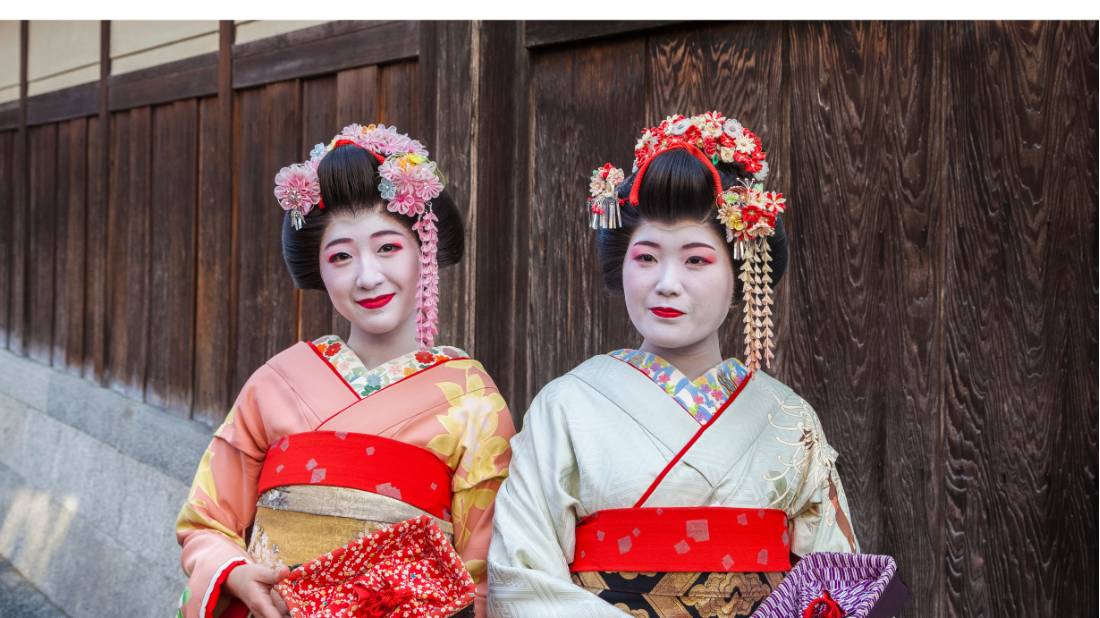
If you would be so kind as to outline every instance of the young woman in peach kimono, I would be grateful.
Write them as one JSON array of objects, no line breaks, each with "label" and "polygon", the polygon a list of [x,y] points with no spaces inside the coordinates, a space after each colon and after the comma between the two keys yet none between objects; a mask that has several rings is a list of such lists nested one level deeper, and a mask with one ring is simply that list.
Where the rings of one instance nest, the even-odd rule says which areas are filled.
[{"label": "young woman in peach kimono", "polygon": [[[298,288],[326,289],[335,309],[352,324],[347,341],[332,335],[294,345],[273,357],[249,378],[199,464],[189,498],[179,514],[176,530],[189,583],[181,599],[180,616],[286,616],[288,607],[274,586],[294,567],[387,526],[426,515],[442,531],[477,584],[476,615],[483,615],[486,562],[495,494],[509,467],[509,438],[515,432],[507,406],[481,365],[458,348],[433,345],[436,323],[437,266],[456,263],[462,255],[462,222],[422,144],[384,126],[350,125],[328,144],[315,146],[309,161],[283,168],[276,178],[275,194],[284,210],[283,249],[286,263]],[[369,598],[375,612],[386,609]]]}]

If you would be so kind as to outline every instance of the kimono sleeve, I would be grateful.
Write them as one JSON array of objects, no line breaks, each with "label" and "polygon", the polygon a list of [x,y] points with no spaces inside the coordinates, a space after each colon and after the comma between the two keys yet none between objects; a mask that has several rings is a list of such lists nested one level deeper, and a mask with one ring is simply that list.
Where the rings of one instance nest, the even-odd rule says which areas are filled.
[{"label": "kimono sleeve", "polygon": [[260,394],[286,390],[285,383],[266,365],[256,372],[245,385],[225,420],[215,433],[198,466],[189,495],[177,518],[176,537],[182,548],[181,564],[189,579],[180,601],[180,616],[187,618],[222,616],[233,604],[243,609],[243,604],[227,594],[222,594],[222,587],[233,569],[248,562],[245,540],[246,531],[253,522],[257,497],[257,482],[267,445],[266,430],[260,412]]},{"label": "kimono sleeve", "polygon": [[490,377],[476,361],[449,362],[449,367],[465,370],[464,383],[453,382],[436,384],[446,394],[448,401],[447,414],[439,417],[447,433],[436,437],[428,444],[428,448],[446,457],[454,471],[452,479],[452,516],[455,548],[477,585],[474,609],[479,618],[484,616],[487,590],[486,567],[494,513],[494,502],[501,484],[508,474],[511,457],[509,440],[515,433],[510,411]]},{"label": "kimono sleeve", "polygon": [[827,442],[819,420],[813,409],[803,401],[802,432],[801,440],[804,469],[801,476],[801,483],[791,508],[792,552],[800,556],[815,552],[830,552],[859,553],[859,547],[852,525],[847,501],[841,480],[836,467],[838,453]]},{"label": "kimono sleeve", "polygon": [[564,377],[547,386],[535,399],[525,418],[524,428],[512,441],[512,464],[510,473],[497,496],[489,561],[489,611],[491,616],[512,617],[569,616],[622,616],[621,612],[571,581],[569,567],[573,555],[575,527],[578,509],[578,468],[559,396]]}]

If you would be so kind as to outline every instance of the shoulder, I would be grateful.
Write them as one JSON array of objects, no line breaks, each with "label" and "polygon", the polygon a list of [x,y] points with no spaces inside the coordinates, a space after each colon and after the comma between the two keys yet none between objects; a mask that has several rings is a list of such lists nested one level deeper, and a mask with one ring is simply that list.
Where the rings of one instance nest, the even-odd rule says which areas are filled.
[{"label": "shoulder", "polygon": [[758,388],[762,388],[774,396],[777,401],[781,403],[791,403],[806,404],[805,400],[790,387],[764,371],[758,369],[754,371],[751,378]]},{"label": "shoulder", "polygon": [[270,358],[264,365],[274,368],[279,368],[302,363],[304,361],[312,362],[320,359],[313,343],[309,342],[300,341],[282,350]]},{"label": "shoulder", "polygon": [[600,383],[596,377],[606,362],[614,363],[618,362],[605,355],[598,355],[581,363],[569,371],[545,384],[535,396],[524,418],[524,425],[567,425],[573,417],[581,418],[591,415],[594,404],[606,403],[601,393],[592,385]]},{"label": "shoulder", "polygon": [[573,396],[593,392],[597,392],[593,385],[599,384],[601,376],[605,374],[609,367],[620,362],[606,355],[602,354],[591,357],[579,364],[564,374],[548,382],[535,397],[550,399]]},{"label": "shoulder", "polygon": [[815,410],[806,400],[789,386],[761,370],[757,370],[753,373],[751,378],[755,388],[768,399],[772,401],[777,409],[788,416],[792,415],[802,417],[816,425],[819,425]]},{"label": "shoulder", "polygon": [[774,397],[775,407],[770,414],[772,428],[788,430],[801,447],[815,451],[829,460],[836,460],[837,452],[828,444],[822,424],[816,411],[806,400],[787,385],[761,371],[756,371],[751,379],[758,381],[757,386]]},{"label": "shoulder", "polygon": [[340,409],[359,399],[338,374],[310,343],[299,342],[279,352],[254,371],[241,389],[240,399],[252,401],[266,410],[296,410],[309,407],[318,416],[331,409]]},{"label": "shoulder", "polygon": [[242,391],[259,386],[268,387],[289,386],[288,377],[294,375],[303,365],[316,363],[320,358],[308,342],[298,342],[286,348],[270,358],[253,372],[242,387]]},{"label": "shoulder", "polygon": [[[429,350],[417,352],[416,357],[418,362],[436,363],[430,368],[440,374],[456,372],[466,376],[468,383],[471,377],[479,390],[499,391],[496,384],[482,362],[471,356],[464,350],[454,346],[441,345],[433,347]],[[434,355],[434,359],[428,357]]]}]

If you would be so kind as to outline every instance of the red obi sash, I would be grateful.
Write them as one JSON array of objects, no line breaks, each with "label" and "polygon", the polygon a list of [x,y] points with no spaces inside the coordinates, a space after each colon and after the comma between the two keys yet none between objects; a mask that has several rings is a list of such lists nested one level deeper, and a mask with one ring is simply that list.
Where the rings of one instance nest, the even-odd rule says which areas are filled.
[{"label": "red obi sash", "polygon": [[571,571],[749,572],[789,571],[789,539],[786,514],[782,510],[721,507],[650,507],[601,510],[583,519],[576,526],[576,546]]},{"label": "red obi sash", "polygon": [[450,468],[433,453],[423,448],[376,435],[327,431],[313,431],[287,435],[269,447],[258,481],[258,494],[275,487],[293,485],[319,485],[352,488],[391,497],[421,509],[448,522],[452,500]]},{"label": "red obi sash", "polygon": [[574,559],[570,566],[571,572],[591,571],[692,572],[774,572],[790,570],[789,535],[785,511],[773,509],[718,507],[681,507],[643,508],[644,504],[671,470],[709,427],[713,426],[751,379],[751,373],[740,384],[709,422],[702,426],[665,467],[632,508],[608,509],[598,511],[580,520],[576,526]]}]

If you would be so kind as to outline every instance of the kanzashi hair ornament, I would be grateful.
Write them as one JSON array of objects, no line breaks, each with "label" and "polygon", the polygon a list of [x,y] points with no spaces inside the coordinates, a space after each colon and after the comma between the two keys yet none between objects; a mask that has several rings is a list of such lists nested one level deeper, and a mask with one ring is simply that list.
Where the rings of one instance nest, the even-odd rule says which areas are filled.
[{"label": "kanzashi hair ornament", "polygon": [[741,260],[741,271],[739,276],[742,286],[744,313],[743,321],[746,364],[758,366],[762,358],[767,367],[774,357],[774,336],[772,314],[774,291],[772,285],[772,256],[767,238],[775,234],[777,217],[786,210],[786,201],[781,193],[765,192],[761,183],[734,186],[719,194],[717,219],[726,227],[727,241],[731,243],[734,258]]},{"label": "kanzashi hair ornament", "polygon": [[611,163],[607,163],[593,171],[590,181],[590,196],[588,200],[591,216],[590,228],[595,229],[613,229],[621,226],[620,207],[625,200],[617,198],[617,188],[623,181],[625,177],[622,169],[613,167]]},{"label": "kanzashi hair ornament", "polygon": [[[671,150],[684,150],[705,165],[713,182],[716,199],[717,218],[724,226],[734,259],[742,261],[739,276],[743,293],[745,365],[753,370],[759,369],[761,362],[767,367],[774,358],[772,258],[767,238],[775,234],[778,216],[786,210],[786,201],[781,193],[765,192],[763,183],[769,172],[765,153],[758,137],[739,122],[715,111],[690,117],[680,115],[668,116],[659,126],[645,129],[635,146],[634,177],[628,204],[637,207],[642,182],[649,165],[655,157]],[[591,228],[613,229],[622,225],[618,209],[624,202],[617,198],[617,188],[624,181],[622,171],[608,163],[594,171],[590,184],[589,208],[592,214]],[[725,189],[716,166],[721,163],[735,164],[752,177]]]},{"label": "kanzashi hair ornament", "polygon": [[445,181],[435,162],[431,161],[427,149],[418,141],[398,132],[393,126],[352,124],[346,127],[327,144],[315,144],[307,161],[282,168],[276,175],[274,194],[281,208],[289,212],[293,228],[300,231],[313,207],[323,209],[317,168],[324,157],[337,147],[350,146],[361,148],[371,154],[379,164],[379,189],[388,211],[417,219],[412,227],[420,241],[420,278],[417,291],[417,341],[422,350],[431,347],[438,332],[438,220],[431,208],[431,201],[444,191]]}]

